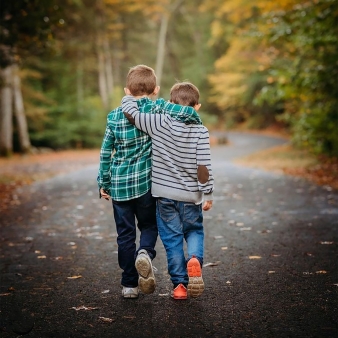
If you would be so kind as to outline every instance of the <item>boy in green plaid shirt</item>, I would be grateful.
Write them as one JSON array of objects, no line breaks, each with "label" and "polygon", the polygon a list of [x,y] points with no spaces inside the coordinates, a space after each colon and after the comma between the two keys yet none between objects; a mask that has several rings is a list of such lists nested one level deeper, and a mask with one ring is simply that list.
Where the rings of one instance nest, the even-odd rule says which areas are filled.
[{"label": "boy in green plaid shirt", "polygon": [[[127,298],[137,298],[140,290],[146,294],[153,293],[156,285],[152,262],[156,255],[155,246],[157,240],[158,232],[156,221],[156,200],[151,194],[151,138],[131,124],[123,114],[121,106],[108,113],[107,124],[100,152],[100,166],[97,180],[100,190],[100,197],[107,199],[111,198],[112,202],[117,233],[119,267],[123,270],[121,282],[122,288],[122,297]],[[156,84],[156,76],[153,69],[144,65],[139,65],[130,69],[127,76],[126,87],[130,89],[132,95],[137,98],[142,98],[142,111],[149,113],[165,113],[182,122],[200,124],[201,120],[196,112],[192,107],[173,104],[162,99],[150,100],[159,93],[159,88]],[[140,240],[138,248],[136,248],[136,226],[140,231]]]}]

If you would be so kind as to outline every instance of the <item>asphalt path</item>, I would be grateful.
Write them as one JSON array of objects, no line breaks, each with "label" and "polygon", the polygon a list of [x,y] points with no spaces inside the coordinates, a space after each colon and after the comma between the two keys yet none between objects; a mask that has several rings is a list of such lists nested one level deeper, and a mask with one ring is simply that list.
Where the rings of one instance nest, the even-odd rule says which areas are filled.
[{"label": "asphalt path", "polygon": [[178,302],[170,298],[171,283],[167,272],[165,251],[159,238],[157,245],[157,256],[155,260],[157,285],[154,295],[141,295],[137,300],[121,298],[120,271],[117,262],[116,233],[110,201],[99,200],[96,184],[97,165],[91,166],[22,188],[17,192],[20,202],[9,211],[0,215],[1,232],[0,239],[0,337],[16,337],[22,335],[29,337],[162,337],[338,337],[338,230],[338,192],[327,186],[317,186],[304,180],[236,165],[232,160],[256,151],[284,143],[283,139],[231,132],[228,144],[212,147],[212,164],[216,182],[214,207],[205,214],[205,253],[203,275],[206,288],[201,297]]}]

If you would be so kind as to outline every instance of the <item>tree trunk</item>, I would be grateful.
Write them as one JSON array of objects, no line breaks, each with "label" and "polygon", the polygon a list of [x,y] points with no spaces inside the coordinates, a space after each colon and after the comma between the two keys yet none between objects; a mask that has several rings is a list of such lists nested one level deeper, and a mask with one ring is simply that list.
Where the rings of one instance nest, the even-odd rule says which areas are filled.
[{"label": "tree trunk", "polygon": [[157,85],[161,86],[161,80],[163,71],[163,67],[165,54],[165,45],[168,26],[169,19],[169,15],[165,12],[162,16],[160,30],[159,34],[158,47],[157,54],[156,67],[155,71],[157,78]]},{"label": "tree trunk", "polygon": [[182,2],[182,0],[176,0],[170,7],[166,12],[164,12],[162,16],[160,29],[158,43],[157,55],[156,66],[155,72],[157,77],[157,83],[160,87],[163,72],[163,68],[165,55],[165,45],[168,27],[170,16],[172,14],[178,9]]},{"label": "tree trunk", "polygon": [[80,116],[83,114],[84,98],[83,77],[83,65],[81,61],[80,52],[78,52],[76,75],[77,99],[77,112]]},{"label": "tree trunk", "polygon": [[107,36],[105,36],[103,42],[104,51],[105,59],[105,69],[107,85],[108,101],[109,106],[111,106],[112,102],[113,89],[114,84],[113,79],[113,75],[112,60],[109,43],[109,40]]},{"label": "tree trunk", "polygon": [[13,98],[12,87],[12,68],[13,67],[9,66],[1,70],[1,77],[3,83],[1,89],[1,100],[0,123],[0,156],[10,156],[13,151],[13,114],[12,107],[13,103],[12,98]]},{"label": "tree trunk", "polygon": [[99,92],[100,92],[101,99],[104,109],[108,110],[109,106],[106,77],[105,70],[105,60],[103,51],[102,47],[102,43],[100,37],[99,39],[98,37],[96,46],[97,46],[98,69]]},{"label": "tree trunk", "polygon": [[19,68],[16,64],[12,66],[13,71],[12,76],[13,74],[13,93],[14,99],[15,115],[17,124],[19,141],[20,149],[23,153],[29,152],[31,145],[28,130],[27,122],[25,114],[23,101],[21,87],[21,80],[19,74]]}]

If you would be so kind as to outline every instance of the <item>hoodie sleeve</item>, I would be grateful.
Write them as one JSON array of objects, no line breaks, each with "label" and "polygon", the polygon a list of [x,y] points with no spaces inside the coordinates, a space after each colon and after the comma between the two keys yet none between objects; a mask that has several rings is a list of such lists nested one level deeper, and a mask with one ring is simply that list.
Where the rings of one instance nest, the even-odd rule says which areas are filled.
[{"label": "hoodie sleeve", "polygon": [[199,190],[203,192],[205,200],[213,200],[214,180],[211,165],[211,157],[210,148],[209,133],[206,127],[203,127],[204,131],[199,139],[197,146],[197,168],[198,186]]},{"label": "hoodie sleeve", "polygon": [[[153,106],[151,110],[154,113],[163,114],[167,114],[173,119],[186,124],[193,124],[202,125],[202,122],[198,114],[193,107],[188,106],[184,106],[168,102],[162,99],[159,99],[153,102]],[[136,108],[138,110],[137,100],[132,96],[128,95],[123,97],[121,106],[124,113],[129,113],[134,117]]]}]

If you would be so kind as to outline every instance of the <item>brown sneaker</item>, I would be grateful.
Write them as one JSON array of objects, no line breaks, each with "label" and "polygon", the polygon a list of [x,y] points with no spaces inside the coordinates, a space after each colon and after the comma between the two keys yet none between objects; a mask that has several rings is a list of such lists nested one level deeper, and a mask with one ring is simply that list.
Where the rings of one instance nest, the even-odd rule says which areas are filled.
[{"label": "brown sneaker", "polygon": [[172,291],[171,296],[172,298],[176,299],[180,299],[182,300],[187,299],[187,288],[182,284],[180,284]]},{"label": "brown sneaker", "polygon": [[190,297],[197,297],[199,296],[203,293],[204,289],[204,284],[202,276],[202,269],[200,264],[197,258],[193,257],[188,261],[187,266],[187,270],[189,278],[188,288],[188,292]]}]

